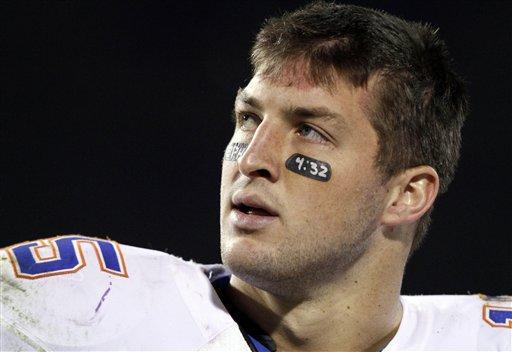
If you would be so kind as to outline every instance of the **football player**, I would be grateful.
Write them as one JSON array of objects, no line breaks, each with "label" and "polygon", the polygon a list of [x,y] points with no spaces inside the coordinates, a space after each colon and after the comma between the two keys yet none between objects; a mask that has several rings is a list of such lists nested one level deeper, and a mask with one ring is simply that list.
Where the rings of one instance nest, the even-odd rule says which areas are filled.
[{"label": "football player", "polygon": [[406,261],[418,247],[428,228],[433,203],[440,193],[446,192],[454,174],[459,154],[462,126],[469,109],[464,81],[454,72],[445,44],[430,25],[408,22],[380,11],[356,6],[319,2],[267,22],[258,34],[251,53],[254,75],[248,84],[237,92],[234,110],[235,130],[224,155],[221,190],[221,250],[223,265],[206,266],[183,261],[168,254],[121,245],[108,240],[72,235],[22,243],[2,250],[2,344],[5,349],[82,350],[385,351],[422,350],[511,350],[512,305],[509,297],[491,298],[477,295],[459,296],[401,296],[400,291]]}]

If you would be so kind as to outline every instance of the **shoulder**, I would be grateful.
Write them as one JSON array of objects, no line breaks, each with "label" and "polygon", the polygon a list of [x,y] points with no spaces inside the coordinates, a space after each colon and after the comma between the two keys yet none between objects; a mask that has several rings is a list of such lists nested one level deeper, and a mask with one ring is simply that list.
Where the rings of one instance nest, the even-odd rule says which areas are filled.
[{"label": "shoulder", "polygon": [[184,349],[188,350],[201,348],[226,331],[232,331],[236,325],[224,308],[204,273],[201,265],[162,252],[123,245],[111,240],[77,235],[68,235],[26,242],[0,249],[2,276],[2,332],[12,337],[6,341],[22,336],[22,340],[37,349],[65,350],[72,346],[82,349]]},{"label": "shoulder", "polygon": [[[438,320],[448,320],[452,322],[464,321],[478,326],[496,328],[505,328],[510,330],[512,327],[512,296],[488,296],[481,294],[475,295],[444,295],[422,296],[403,296],[403,299],[411,308],[421,312],[429,313],[434,318]],[[507,331],[505,330],[495,330],[498,331]]]},{"label": "shoulder", "polygon": [[436,350],[452,349],[487,350],[509,350],[512,338],[512,296],[489,297],[484,295],[435,295],[431,296],[401,296],[404,312],[402,322],[397,333],[396,340],[397,345],[405,344],[399,348],[412,348]]}]

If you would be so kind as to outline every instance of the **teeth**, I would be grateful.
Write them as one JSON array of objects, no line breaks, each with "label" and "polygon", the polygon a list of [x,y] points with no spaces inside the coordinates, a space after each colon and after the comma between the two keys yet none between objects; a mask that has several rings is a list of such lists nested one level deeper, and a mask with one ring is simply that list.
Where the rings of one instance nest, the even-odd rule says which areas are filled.
[{"label": "teeth", "polygon": [[254,208],[247,206],[243,204],[241,204],[241,207],[240,205],[239,210],[243,212],[244,213],[248,214],[252,214],[254,209]]},{"label": "teeth", "polygon": [[251,215],[266,216],[270,216],[270,214],[265,210],[260,208],[256,208],[244,205],[245,204],[242,204],[238,207],[239,211],[240,211],[246,214]]}]

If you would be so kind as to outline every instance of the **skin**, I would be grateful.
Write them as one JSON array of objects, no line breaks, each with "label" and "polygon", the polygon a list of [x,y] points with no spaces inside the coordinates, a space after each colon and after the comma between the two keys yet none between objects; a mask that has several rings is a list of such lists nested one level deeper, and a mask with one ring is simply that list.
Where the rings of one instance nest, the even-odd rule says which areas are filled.
[{"label": "skin", "polygon": [[[334,86],[327,89],[309,84],[307,78],[296,74],[284,75],[278,82],[256,74],[247,86],[238,95],[235,104],[237,123],[231,142],[249,143],[246,153],[236,161],[223,161],[221,188],[221,252],[223,262],[233,273],[228,294],[236,305],[272,336],[279,350],[300,351],[381,350],[397,332],[403,311],[399,299],[402,278],[417,221],[431,206],[437,194],[439,181],[436,171],[428,166],[418,166],[384,181],[374,162],[378,149],[377,135],[364,113],[363,105],[371,100],[372,80],[366,89],[352,87],[339,76]],[[278,212],[278,219],[262,229],[250,231],[236,227],[230,222],[231,198],[238,191],[257,194]],[[329,163],[333,171],[329,182],[321,182],[301,176],[286,169],[284,161],[295,152]],[[312,111],[322,116],[312,117]]]}]

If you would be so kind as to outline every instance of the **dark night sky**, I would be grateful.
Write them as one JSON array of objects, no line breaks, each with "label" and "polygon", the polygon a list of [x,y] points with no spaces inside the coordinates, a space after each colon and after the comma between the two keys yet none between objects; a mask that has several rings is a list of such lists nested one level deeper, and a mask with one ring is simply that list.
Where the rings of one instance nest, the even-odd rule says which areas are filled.
[{"label": "dark night sky", "polygon": [[[122,243],[161,250],[202,262],[219,262],[218,231],[220,164],[222,153],[232,131],[230,114],[236,90],[247,83],[250,76],[248,53],[256,33],[265,18],[297,7],[305,1],[284,1],[138,2],[45,2],[2,3],[0,7],[1,21],[0,130],[4,161],[1,200],[1,247],[16,242],[59,234],[106,235]],[[512,293],[512,239],[510,235],[509,176],[507,165],[510,159],[511,41],[511,3],[507,1],[347,1],[351,3],[382,9],[409,20],[429,22],[438,27],[457,64],[458,72],[469,81],[472,111],[463,130],[464,138],[460,167],[448,193],[438,199],[428,240],[410,262],[404,281],[404,293]]]}]

